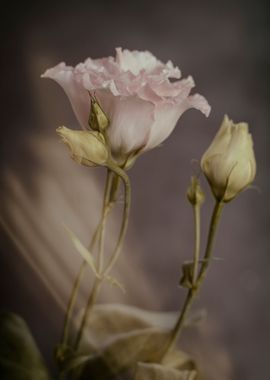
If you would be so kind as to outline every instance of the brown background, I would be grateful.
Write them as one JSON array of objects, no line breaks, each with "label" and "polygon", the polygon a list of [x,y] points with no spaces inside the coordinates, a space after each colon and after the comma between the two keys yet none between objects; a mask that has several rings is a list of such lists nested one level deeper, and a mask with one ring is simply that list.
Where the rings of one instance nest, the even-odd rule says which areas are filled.
[{"label": "brown background", "polygon": [[[163,146],[144,155],[130,172],[133,189],[132,213],[125,250],[118,266],[118,276],[127,286],[127,295],[121,295],[118,290],[104,289],[102,299],[113,302],[119,301],[155,310],[174,310],[180,307],[185,292],[177,287],[181,264],[192,252],[193,227],[191,210],[185,199],[185,192],[191,174],[199,172],[199,165],[190,161],[200,158],[218,127],[225,112],[236,121],[248,121],[254,138],[258,169],[255,190],[245,192],[226,208],[216,244],[216,256],[224,260],[214,262],[195,309],[204,306],[210,317],[197,329],[185,333],[183,344],[205,366],[208,380],[246,380],[265,379],[269,377],[270,333],[270,274],[268,198],[269,194],[269,34],[269,12],[266,1],[116,1],[60,1],[9,3],[3,10],[1,26],[1,178],[1,236],[0,291],[2,307],[21,314],[28,322],[52,370],[51,352],[60,334],[63,315],[62,306],[66,301],[79,261],[63,232],[62,223],[69,225],[86,244],[98,218],[104,175],[103,171],[81,168],[71,161],[55,134],[55,127],[62,124],[77,128],[77,123],[62,90],[52,82],[40,79],[40,73],[62,60],[73,65],[89,56],[95,58],[114,54],[114,48],[118,46],[130,49],[149,50],[163,61],[170,59],[181,68],[183,76],[193,75],[197,91],[207,98],[213,109],[208,120],[194,109],[183,115],[174,132]],[[203,210],[203,231],[205,235],[212,205],[210,192]],[[117,225],[118,215],[116,210],[109,231],[109,245]],[[82,301],[88,286],[87,281],[81,294]]]}]

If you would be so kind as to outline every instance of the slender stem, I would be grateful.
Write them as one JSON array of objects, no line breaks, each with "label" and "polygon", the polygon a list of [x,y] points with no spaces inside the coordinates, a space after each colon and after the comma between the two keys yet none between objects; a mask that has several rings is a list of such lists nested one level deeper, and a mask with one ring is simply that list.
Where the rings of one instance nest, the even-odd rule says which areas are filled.
[{"label": "slender stem", "polygon": [[[65,345],[67,344],[71,320],[79,289],[86,267],[86,261],[84,260],[81,265],[73,286],[67,308],[65,317],[63,333],[62,338],[62,344]],[[107,174],[104,194],[103,205],[103,210],[101,220],[98,225],[93,236],[92,237],[91,242],[89,248],[90,252],[92,252],[97,241],[100,237],[104,228],[106,218],[111,208],[106,208],[105,202],[107,202],[111,189],[111,178],[112,176],[111,171],[108,171]],[[100,247],[99,251],[103,249]],[[102,252],[98,255],[101,256]]]},{"label": "slender stem", "polygon": [[163,352],[162,361],[166,355],[174,346],[182,331],[184,324],[185,318],[191,306],[195,296],[198,292],[201,286],[206,275],[207,270],[212,257],[212,251],[215,233],[216,233],[218,222],[220,218],[221,212],[223,207],[223,203],[217,201],[214,208],[210,224],[207,243],[204,257],[198,277],[196,282],[194,286],[190,289],[188,291],[184,304],[179,317],[173,329],[167,345],[166,346]]},{"label": "slender stem", "polygon": [[130,208],[131,190],[129,179],[126,173],[122,169],[118,167],[113,165],[110,169],[117,175],[121,178],[124,184],[125,192],[125,200],[123,212],[123,217],[118,240],[116,246],[108,263],[106,267],[103,271],[100,278],[96,278],[93,287],[92,291],[89,297],[80,327],[76,340],[75,345],[75,350],[77,350],[80,344],[83,334],[86,323],[89,317],[90,312],[92,309],[96,300],[100,287],[102,283],[102,279],[108,274],[117,260],[120,253],[125,235],[127,228]]},{"label": "slender stem", "polygon": [[76,300],[78,291],[84,272],[86,265],[86,261],[84,260],[80,267],[80,268],[74,283],[71,294],[68,304],[66,313],[65,318],[63,333],[62,340],[62,344],[65,345],[67,344],[68,340],[69,331],[71,320],[72,315]]},{"label": "slender stem", "polygon": [[195,227],[195,242],[194,253],[194,257],[193,264],[194,262],[193,271],[192,284],[195,285],[197,278],[199,261],[200,249],[200,214],[201,204],[198,203],[193,206],[194,217]]},{"label": "slender stem", "polygon": [[104,245],[105,228],[107,215],[108,215],[112,207],[112,203],[110,201],[110,197],[112,182],[113,173],[108,168],[107,172],[107,176],[106,180],[104,196],[103,203],[102,215],[100,224],[99,235],[99,244],[98,251],[97,264],[98,272],[101,272],[103,268]]},{"label": "slender stem", "polygon": [[212,256],[212,250],[215,236],[218,224],[224,205],[224,203],[220,201],[217,201],[214,208],[211,220],[208,236],[207,244],[203,262],[202,263],[197,282],[196,287],[199,288],[205,277],[207,272],[208,267],[210,263]]},{"label": "slender stem", "polygon": [[124,192],[125,190],[124,199],[125,199],[124,203],[122,223],[121,226],[118,240],[116,246],[108,263],[103,273],[104,275],[108,274],[116,262],[120,254],[123,243],[127,229],[129,217],[130,208],[131,200],[131,187],[128,175],[125,172],[125,171],[118,167],[114,166],[110,168],[115,172],[116,176],[117,175],[122,179],[124,186]]},{"label": "slender stem", "polygon": [[74,347],[75,351],[77,350],[80,344],[83,334],[90,312],[96,301],[99,290],[102,282],[102,278],[96,278],[91,292],[89,296],[81,324],[76,338]]}]

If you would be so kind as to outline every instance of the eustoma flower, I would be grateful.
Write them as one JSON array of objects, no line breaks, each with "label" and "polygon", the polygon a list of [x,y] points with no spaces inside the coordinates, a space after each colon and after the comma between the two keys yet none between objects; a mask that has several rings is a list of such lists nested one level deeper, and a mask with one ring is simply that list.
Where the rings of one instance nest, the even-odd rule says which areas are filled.
[{"label": "eustoma flower", "polygon": [[[181,77],[180,70],[169,61],[165,64],[158,60],[149,52],[130,51],[117,48],[115,58],[111,57],[99,59],[88,59],[74,67],[61,63],[45,72],[42,77],[53,79],[62,86],[68,97],[82,129],[89,129],[90,100],[89,93],[95,96],[110,122],[107,132],[109,143],[114,157],[120,159],[136,152],[142,152],[153,148],[162,143],[172,132],[180,116],[188,109],[195,108],[208,116],[210,111],[210,107],[205,98],[198,94],[190,95],[190,91],[194,86],[194,82],[191,76],[181,80],[175,80]],[[175,79],[172,83],[169,78]]]}]

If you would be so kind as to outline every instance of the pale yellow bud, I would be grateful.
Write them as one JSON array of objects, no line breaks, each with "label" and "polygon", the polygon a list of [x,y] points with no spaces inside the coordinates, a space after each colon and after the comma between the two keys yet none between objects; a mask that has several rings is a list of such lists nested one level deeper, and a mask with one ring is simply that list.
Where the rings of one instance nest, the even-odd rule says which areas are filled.
[{"label": "pale yellow bud", "polygon": [[204,154],[201,160],[201,167],[210,185],[214,195],[218,201],[222,201],[227,202],[231,200],[240,192],[253,182],[256,172],[256,163],[253,148],[253,142],[252,137],[248,130],[248,124],[243,122],[236,124],[225,115],[224,119],[220,128],[213,140],[210,146]]},{"label": "pale yellow bud", "polygon": [[108,152],[107,148],[105,144],[104,138],[101,133],[97,132],[72,130],[65,127],[58,127],[56,131],[61,137],[63,141],[69,148],[71,153],[71,157],[78,163],[86,166],[90,166],[105,165],[107,161],[108,157]]},{"label": "pale yellow bud", "polygon": [[109,124],[109,120],[106,114],[105,114],[96,98],[92,95],[90,93],[91,104],[91,108],[88,123],[91,129],[96,130],[101,132],[105,130],[108,126]]},{"label": "pale yellow bud", "polygon": [[200,185],[200,183],[197,177],[193,176],[191,178],[191,183],[187,190],[187,197],[190,203],[195,206],[196,205],[200,205],[204,202],[205,198],[205,197],[204,193]]}]

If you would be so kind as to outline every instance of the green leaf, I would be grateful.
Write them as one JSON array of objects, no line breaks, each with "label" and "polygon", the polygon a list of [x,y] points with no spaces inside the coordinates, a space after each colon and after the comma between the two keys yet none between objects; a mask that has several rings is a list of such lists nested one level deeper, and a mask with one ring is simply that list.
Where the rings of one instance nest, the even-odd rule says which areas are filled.
[{"label": "green leaf", "polygon": [[49,376],[47,370],[44,365],[43,360],[34,340],[25,322],[18,316],[14,314],[6,312],[0,312],[0,378],[4,380],[49,380]]},{"label": "green leaf", "polygon": [[95,260],[93,256],[90,252],[81,242],[73,232],[66,226],[64,226],[69,236],[72,241],[75,248],[82,257],[88,264],[91,268],[96,276],[99,277],[100,277],[97,271],[96,266]]},{"label": "green leaf", "polygon": [[[102,277],[98,272],[97,268],[96,267],[96,263],[94,257],[90,251],[86,248],[72,231],[66,226],[65,227],[65,228],[75,248],[82,257],[85,260],[92,270],[97,278],[101,279]],[[102,278],[109,282],[112,286],[116,286],[119,287],[125,294],[125,289],[124,285],[115,278],[111,276],[107,275],[106,275]]]},{"label": "green leaf", "polygon": [[196,372],[192,370],[193,371],[185,370],[179,370],[172,368],[167,367],[163,365],[151,363],[138,363],[138,365],[136,373],[135,380],[196,380]]}]

